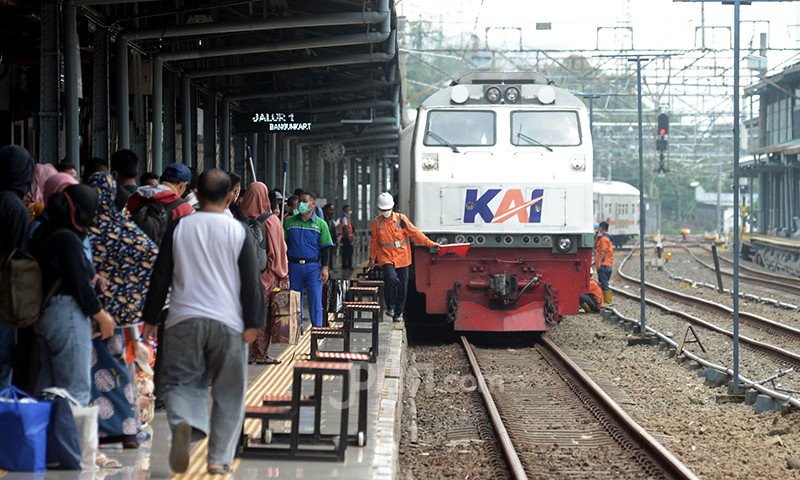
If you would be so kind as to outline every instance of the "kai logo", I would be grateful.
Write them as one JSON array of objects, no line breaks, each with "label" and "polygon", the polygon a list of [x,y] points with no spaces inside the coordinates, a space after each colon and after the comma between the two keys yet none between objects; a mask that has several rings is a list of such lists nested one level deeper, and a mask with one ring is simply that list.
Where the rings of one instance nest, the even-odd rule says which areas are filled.
[{"label": "kai logo", "polygon": [[466,194],[464,214],[464,223],[475,223],[476,217],[480,217],[483,223],[501,223],[511,220],[517,223],[540,223],[543,201],[543,189],[533,189],[527,200],[522,189],[497,189],[487,189],[481,196],[478,189],[466,189]]}]

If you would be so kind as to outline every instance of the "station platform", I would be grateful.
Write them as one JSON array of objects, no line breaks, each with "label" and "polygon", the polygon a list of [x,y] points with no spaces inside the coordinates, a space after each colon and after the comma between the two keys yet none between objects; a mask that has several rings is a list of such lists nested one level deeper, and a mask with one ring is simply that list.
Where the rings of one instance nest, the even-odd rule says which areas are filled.
[{"label": "station platform", "polygon": [[[344,462],[237,458],[232,464],[233,473],[225,475],[210,475],[206,473],[207,441],[201,441],[193,446],[189,468],[185,474],[177,475],[170,472],[168,461],[170,436],[165,413],[159,412],[148,427],[152,433],[151,441],[143,442],[137,450],[103,449],[103,453],[123,464],[122,468],[91,471],[50,471],[43,473],[0,472],[0,480],[31,479],[168,479],[178,480],[185,479],[326,479],[335,478],[358,479],[392,479],[397,477],[400,425],[405,357],[405,331],[402,324],[393,324],[390,320],[381,322],[379,330],[380,350],[376,363],[369,363],[369,378],[366,445],[362,447],[348,445]],[[290,393],[295,362],[309,358],[311,334],[306,330],[296,346],[274,346],[270,349],[282,363],[276,365],[264,366],[250,365],[248,369],[250,378],[246,399],[247,405],[260,405],[260,399],[266,394],[281,394]],[[322,432],[338,429],[340,412],[335,402],[323,401]],[[324,376],[324,399],[339,399],[341,381]],[[310,433],[313,429],[312,412],[301,411],[300,432]],[[369,346],[368,334],[357,334],[353,340],[354,352]],[[245,431],[256,438],[260,429],[257,419],[245,422]],[[351,406],[349,418],[349,432],[356,432],[357,410]],[[336,349],[338,339],[325,339],[321,344],[324,349]],[[282,422],[274,421],[272,427],[280,431]],[[357,398],[355,380],[350,398]]]}]

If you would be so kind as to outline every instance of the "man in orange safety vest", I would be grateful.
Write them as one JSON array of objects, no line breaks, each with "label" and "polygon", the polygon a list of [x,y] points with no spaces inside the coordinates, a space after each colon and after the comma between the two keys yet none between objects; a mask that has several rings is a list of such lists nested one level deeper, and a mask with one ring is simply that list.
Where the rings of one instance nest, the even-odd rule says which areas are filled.
[{"label": "man in orange safety vest", "polygon": [[405,305],[408,276],[408,267],[412,264],[411,247],[410,242],[427,247],[439,247],[437,243],[431,240],[412,224],[405,215],[393,211],[394,201],[392,195],[387,192],[383,192],[378,197],[377,205],[380,213],[374,217],[371,223],[370,256],[369,269],[377,264],[382,269],[385,285],[384,291],[386,307],[386,315],[392,317],[395,322],[400,322]]}]

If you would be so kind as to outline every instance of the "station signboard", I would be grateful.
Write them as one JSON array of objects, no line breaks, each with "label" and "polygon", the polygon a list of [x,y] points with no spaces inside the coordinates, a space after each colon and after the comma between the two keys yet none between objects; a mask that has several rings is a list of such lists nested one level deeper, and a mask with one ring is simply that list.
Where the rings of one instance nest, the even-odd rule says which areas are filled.
[{"label": "station signboard", "polygon": [[312,129],[312,121],[310,113],[283,112],[279,111],[255,111],[251,112],[234,112],[233,117],[233,126],[236,133],[297,133],[310,132]]}]

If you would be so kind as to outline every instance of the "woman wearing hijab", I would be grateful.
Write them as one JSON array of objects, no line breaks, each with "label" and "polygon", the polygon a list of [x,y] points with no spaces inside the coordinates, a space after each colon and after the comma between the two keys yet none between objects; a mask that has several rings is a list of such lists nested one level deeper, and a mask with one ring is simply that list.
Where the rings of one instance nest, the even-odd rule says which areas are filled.
[{"label": "woman wearing hijab", "polygon": [[42,191],[45,204],[50,197],[55,193],[63,191],[67,187],[78,183],[74,176],[66,173],[60,172],[47,179],[44,184]]},{"label": "woman wearing hijab", "polygon": [[102,307],[93,289],[94,270],[84,252],[82,241],[93,221],[97,207],[97,194],[95,190],[83,185],[71,185],[63,191],[52,195],[47,206],[47,219],[36,232],[32,249],[42,272],[44,294],[54,290],[54,294],[34,327],[39,340],[42,366],[38,381],[38,390],[54,386],[64,388],[84,406],[88,405],[91,398],[91,367],[93,324],[97,326],[100,338],[108,338],[113,334],[114,320]]},{"label": "woman wearing hijab", "polygon": [[[270,215],[264,223],[264,230],[268,253],[267,260],[267,268],[261,274],[261,281],[264,292],[264,298],[268,306],[272,290],[277,287],[288,288],[288,259],[283,227],[278,216]],[[254,220],[266,212],[271,212],[271,207],[268,188],[263,182],[253,182],[248,187],[241,203],[241,212],[248,220]],[[267,355],[271,337],[272,323],[268,315],[266,328],[260,331],[256,340],[250,344],[249,353],[249,362],[259,364],[277,364],[279,361]]]},{"label": "woman wearing hijab", "polygon": [[44,187],[47,180],[58,173],[53,165],[45,163],[37,163],[34,167],[34,177],[29,190],[23,199],[28,207],[30,216],[32,219],[37,217],[42,213],[45,208],[47,198],[44,194]]},{"label": "woman wearing hijab", "polygon": [[[55,193],[61,192],[68,186],[77,184],[77,180],[69,174],[63,173],[57,173],[46,180],[41,190],[43,200],[46,204],[49,198]],[[44,223],[47,217],[46,211],[42,211],[29,225],[26,235],[25,246],[28,246],[35,235],[36,230]],[[88,238],[84,237],[83,241],[84,247],[88,253]]]},{"label": "woman wearing hijab", "polygon": [[92,404],[99,407],[99,431],[101,443],[122,442],[126,448],[138,448],[136,437],[139,431],[136,388],[132,380],[130,364],[134,356],[134,343],[138,341],[138,326],[151,273],[158,251],[156,244],[136,225],[116,209],[115,200],[117,185],[114,179],[106,172],[97,172],[88,177],[87,185],[96,189],[98,196],[98,206],[94,224],[89,231],[95,270],[106,281],[100,301],[117,322],[113,336],[105,340],[97,339],[93,340],[94,354],[92,360]]}]

